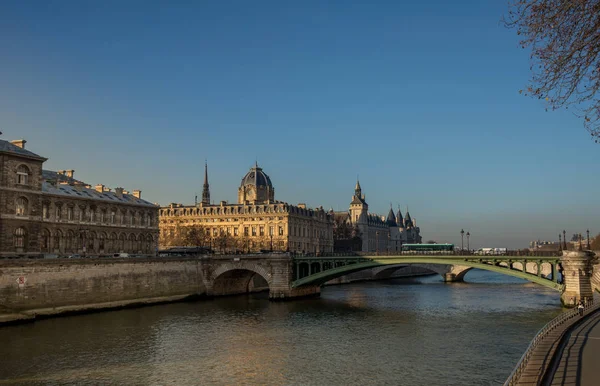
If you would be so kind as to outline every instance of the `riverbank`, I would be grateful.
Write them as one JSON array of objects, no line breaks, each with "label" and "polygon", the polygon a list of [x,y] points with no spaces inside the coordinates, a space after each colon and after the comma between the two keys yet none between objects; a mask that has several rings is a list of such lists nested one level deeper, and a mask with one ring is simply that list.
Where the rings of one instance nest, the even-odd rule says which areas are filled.
[{"label": "riverbank", "polygon": [[[24,323],[57,316],[88,313],[202,299],[268,290],[270,286],[263,276],[250,272],[241,276],[235,273],[220,283],[222,291],[217,293],[212,285],[213,280],[198,258],[164,259],[98,259],[6,260],[0,262],[0,325]],[[359,281],[384,280],[396,277],[415,277],[431,273],[423,268],[406,266],[371,269],[355,273],[330,281],[326,285],[338,285]],[[306,290],[306,294],[297,291],[297,296],[319,296],[318,288],[307,287],[295,291]],[[236,289],[228,292],[227,287]],[[269,277],[268,272],[263,275]]]}]

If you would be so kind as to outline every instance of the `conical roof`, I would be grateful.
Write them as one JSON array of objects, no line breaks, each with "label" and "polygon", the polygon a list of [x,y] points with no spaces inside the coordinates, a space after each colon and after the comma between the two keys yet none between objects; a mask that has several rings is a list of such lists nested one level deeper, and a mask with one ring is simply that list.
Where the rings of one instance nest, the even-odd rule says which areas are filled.
[{"label": "conical roof", "polygon": [[393,209],[390,207],[389,213],[388,213],[386,221],[387,225],[391,227],[396,227],[397,225],[396,218],[394,214]]}]

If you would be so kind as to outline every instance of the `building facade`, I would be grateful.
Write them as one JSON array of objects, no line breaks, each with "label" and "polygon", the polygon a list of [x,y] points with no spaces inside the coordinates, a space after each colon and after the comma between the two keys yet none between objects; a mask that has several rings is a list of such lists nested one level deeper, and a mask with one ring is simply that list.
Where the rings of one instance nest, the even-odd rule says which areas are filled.
[{"label": "building facade", "polygon": [[141,191],[135,190],[132,194],[118,187],[113,191],[102,185],[91,186],[75,179],[73,170],[53,171],[43,170],[43,164],[47,159],[25,149],[26,140],[10,141],[0,141],[0,256],[80,255],[97,256],[121,253],[155,255],[158,244],[158,206],[141,199]]},{"label": "building facade", "polygon": [[404,217],[399,208],[396,215],[391,207],[387,217],[368,212],[368,206],[365,196],[362,191],[359,181],[357,181],[348,212],[335,212],[331,211],[335,219],[335,226],[348,226],[355,230],[355,235],[361,239],[361,251],[366,252],[390,252],[401,251],[402,244],[411,243],[422,243],[422,238],[420,232],[420,228],[416,226],[416,222],[407,210]]},{"label": "building facade", "polygon": [[195,205],[171,204],[160,209],[160,247],[191,245],[184,235],[194,228],[200,230],[201,239],[192,243],[221,252],[255,252],[263,250],[317,253],[333,252],[333,217],[322,208],[310,209],[303,204],[294,205],[275,200],[275,191],[269,176],[256,164],[242,179],[238,192],[238,204],[232,204],[222,201],[218,204],[210,204],[209,199],[210,195],[207,168],[205,164],[205,178],[202,201]]}]

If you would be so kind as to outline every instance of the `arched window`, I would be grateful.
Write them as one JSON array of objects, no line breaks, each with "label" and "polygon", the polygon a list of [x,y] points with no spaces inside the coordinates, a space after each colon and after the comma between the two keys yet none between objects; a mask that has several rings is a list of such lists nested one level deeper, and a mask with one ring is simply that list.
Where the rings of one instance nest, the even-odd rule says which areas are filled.
[{"label": "arched window", "polygon": [[15,230],[14,235],[14,246],[18,251],[24,249],[25,247],[25,240],[26,232],[24,228],[20,227]]},{"label": "arched window", "polygon": [[99,244],[99,250],[100,252],[104,252],[105,248],[105,241],[106,235],[103,233],[102,232],[99,236],[99,241],[98,246]]},{"label": "arched window", "polygon": [[66,251],[72,251],[77,244],[77,239],[75,233],[71,230],[70,229],[67,233],[67,236],[65,241],[66,243]]},{"label": "arched window", "polygon": [[20,197],[17,199],[16,208],[16,215],[19,216],[26,216],[28,213],[28,200],[24,197]]},{"label": "arched window", "polygon": [[62,233],[60,230],[56,230],[56,231],[53,238],[53,249],[56,250],[62,251],[61,246]]},{"label": "arched window", "polygon": [[16,172],[17,180],[17,184],[24,185],[28,185],[29,181],[29,169],[24,165],[20,165],[17,169],[17,174]]},{"label": "arched window", "polygon": [[73,221],[74,219],[74,208],[71,206],[70,205],[67,209],[67,218],[69,221]]},{"label": "arched window", "polygon": [[42,232],[42,237],[41,241],[42,241],[41,247],[43,252],[49,252],[50,250],[50,238],[51,236],[49,230],[45,229]]}]

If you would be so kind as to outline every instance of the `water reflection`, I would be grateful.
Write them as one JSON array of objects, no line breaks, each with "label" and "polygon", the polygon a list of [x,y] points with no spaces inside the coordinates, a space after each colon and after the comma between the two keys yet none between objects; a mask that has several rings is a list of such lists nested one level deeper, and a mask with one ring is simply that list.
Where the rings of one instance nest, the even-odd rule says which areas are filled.
[{"label": "water reflection", "polygon": [[467,284],[444,284],[438,276],[327,287],[323,289],[321,298],[282,303],[269,302],[266,294],[167,305],[45,320],[33,324],[0,328],[0,384],[134,384],[147,385],[179,384],[344,385],[387,384],[423,385],[440,384],[477,385],[503,382],[537,330],[560,311],[557,292],[513,278],[480,271],[471,271],[466,276]]}]

